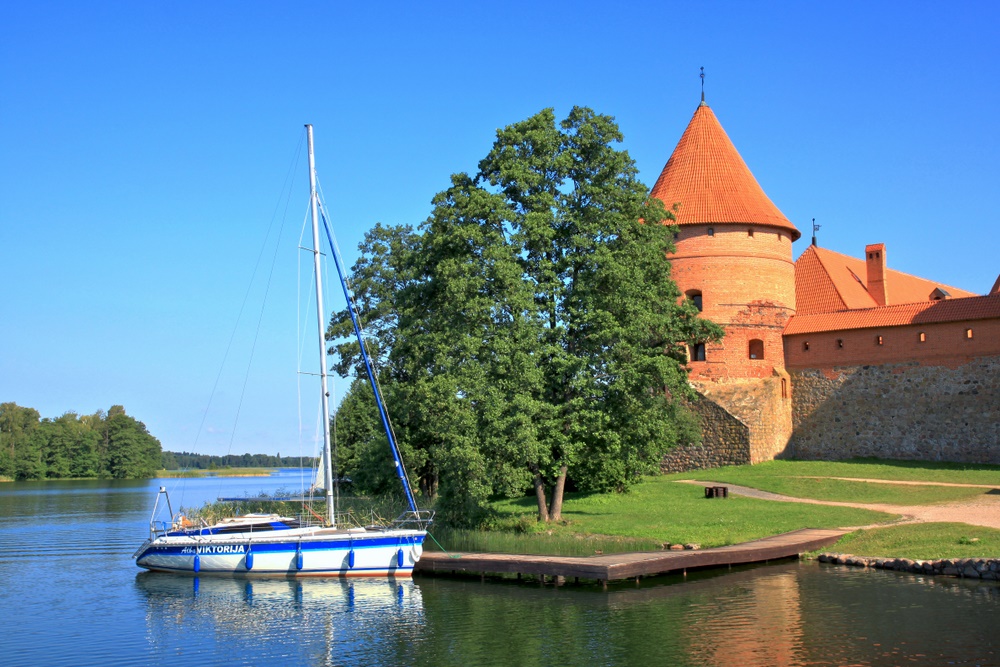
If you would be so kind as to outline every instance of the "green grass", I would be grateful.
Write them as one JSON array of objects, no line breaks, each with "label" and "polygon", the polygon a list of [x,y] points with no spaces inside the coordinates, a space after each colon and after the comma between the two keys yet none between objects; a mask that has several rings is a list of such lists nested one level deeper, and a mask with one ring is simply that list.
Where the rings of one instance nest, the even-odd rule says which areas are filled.
[{"label": "green grass", "polygon": [[[705,548],[742,542],[803,528],[837,528],[892,522],[898,516],[853,508],[768,501],[737,496],[707,500],[700,486],[675,483],[684,478],[744,485],[792,496],[834,501],[909,505],[937,503],[967,499],[987,491],[981,488],[894,485],[832,479],[836,477],[859,479],[992,485],[1000,489],[1000,466],[859,459],[839,462],[809,461],[774,461],[751,466],[730,467],[648,478],[625,494],[566,494],[561,524],[540,524],[535,521],[535,505],[532,497],[494,502],[497,515],[494,531],[436,531],[446,549],[572,555],[655,549],[663,543],[696,543]],[[1000,531],[957,524],[917,524],[861,530],[844,539],[836,549],[869,556],[924,558],[994,556],[1000,551]]]},{"label": "green grass", "polygon": [[858,531],[848,534],[828,550],[868,557],[905,558],[929,560],[947,558],[1000,558],[1000,530],[972,526],[960,523],[921,523],[910,524]]},{"label": "green grass", "polygon": [[427,540],[424,546],[431,550],[440,550],[440,546],[449,551],[532,554],[578,556],[660,550],[663,542],[657,540],[603,535],[591,535],[562,532],[550,534],[543,532],[517,533],[504,531],[474,531],[432,528],[431,532],[434,540]]},{"label": "green grass", "polygon": [[568,536],[574,534],[616,536],[671,543],[696,543],[704,547],[728,545],[803,528],[829,528],[864,525],[895,520],[895,515],[859,509],[767,501],[741,497],[707,500],[701,487],[673,482],[671,477],[648,478],[626,494],[566,494],[562,525],[541,525],[533,523],[534,501],[529,498],[497,502],[494,507],[511,525],[521,516],[527,517],[523,524],[537,527],[558,536]]},{"label": "green grass", "polygon": [[697,479],[742,485],[796,497],[849,502],[880,503],[904,505],[937,503],[966,499],[984,493],[987,489],[975,488],[898,485],[844,481],[828,477],[863,478],[936,483],[983,484],[1000,486],[1000,466],[942,463],[879,461],[867,459],[836,462],[810,461],[773,461],[750,466],[735,466],[669,475],[670,479]]},{"label": "green grass", "polygon": [[767,477],[784,476],[860,478],[940,483],[979,484],[1000,487],[1000,466],[952,463],[880,460],[876,459],[852,459],[844,461],[797,461],[779,460],[762,463],[752,466],[738,466],[681,473],[671,476],[677,478],[714,480],[710,475],[723,471],[742,471],[749,475]]},{"label": "green grass", "polygon": [[923,505],[969,499],[984,494],[989,489],[954,486],[909,486],[868,482],[853,482],[837,479],[813,479],[806,477],[778,477],[741,470],[736,470],[701,476],[707,481],[737,484],[797,498],[807,498],[855,503],[880,503],[892,505]]}]

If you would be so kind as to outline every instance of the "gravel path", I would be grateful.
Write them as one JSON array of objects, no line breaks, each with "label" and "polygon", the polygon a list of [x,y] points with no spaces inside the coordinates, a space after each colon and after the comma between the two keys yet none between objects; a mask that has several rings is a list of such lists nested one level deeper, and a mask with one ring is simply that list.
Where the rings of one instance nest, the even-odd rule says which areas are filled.
[{"label": "gravel path", "polygon": [[[760,499],[783,502],[794,502],[860,508],[902,515],[903,519],[895,523],[946,522],[958,522],[978,526],[1000,529],[1000,493],[985,493],[972,499],[938,504],[907,506],[829,501],[792,497],[737,485],[690,480],[677,480],[681,482],[709,486],[725,485],[729,488],[730,493]],[[853,480],[857,481],[880,481],[878,480]]]}]

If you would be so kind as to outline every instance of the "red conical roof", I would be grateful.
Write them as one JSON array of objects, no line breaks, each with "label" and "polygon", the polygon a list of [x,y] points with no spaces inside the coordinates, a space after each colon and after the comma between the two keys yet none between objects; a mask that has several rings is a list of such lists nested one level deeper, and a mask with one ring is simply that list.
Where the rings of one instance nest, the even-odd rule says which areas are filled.
[{"label": "red conical roof", "polygon": [[663,201],[668,209],[679,202],[680,206],[676,212],[677,224],[734,223],[762,224],[786,229],[796,241],[801,235],[797,229],[768,198],[748,168],[710,108],[703,102],[695,112],[690,122],[652,189],[651,194]]}]

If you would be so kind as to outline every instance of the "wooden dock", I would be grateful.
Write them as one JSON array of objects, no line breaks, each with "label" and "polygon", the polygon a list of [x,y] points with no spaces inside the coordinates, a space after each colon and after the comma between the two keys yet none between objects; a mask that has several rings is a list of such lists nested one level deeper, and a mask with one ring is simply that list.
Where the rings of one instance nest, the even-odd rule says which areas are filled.
[{"label": "wooden dock", "polygon": [[482,553],[451,553],[424,551],[414,570],[421,573],[510,574],[595,580],[605,582],[653,576],[697,568],[756,563],[792,557],[831,545],[849,530],[802,529],[791,532],[735,545],[697,550],[641,552],[575,557]]}]

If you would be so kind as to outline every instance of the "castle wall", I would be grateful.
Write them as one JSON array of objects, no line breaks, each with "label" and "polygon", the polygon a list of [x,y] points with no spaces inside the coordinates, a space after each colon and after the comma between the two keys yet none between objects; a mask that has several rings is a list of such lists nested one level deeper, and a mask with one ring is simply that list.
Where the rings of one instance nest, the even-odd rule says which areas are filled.
[{"label": "castle wall", "polygon": [[[925,364],[957,366],[978,357],[1000,355],[1000,320],[973,320],[791,335],[784,337],[785,367],[789,369],[822,368],[871,364],[891,364],[917,361]],[[971,339],[966,333],[971,329]]]},{"label": "castle wall", "polygon": [[[673,278],[683,294],[698,289],[702,294],[703,316],[723,326],[727,334],[722,341],[706,346],[706,361],[691,361],[690,376],[693,380],[724,380],[746,378],[770,378],[775,370],[783,367],[782,332],[787,321],[795,312],[794,273],[791,251],[791,236],[787,230],[763,225],[741,224],[682,225],[676,241],[677,252],[670,256]],[[750,358],[750,340],[762,341],[763,354]]]},{"label": "castle wall", "polygon": [[722,382],[704,382],[695,384],[705,397],[716,403],[747,426],[749,433],[749,463],[755,463],[771,460],[785,453],[792,433],[792,404],[790,396],[789,379],[788,374],[780,373],[772,377],[764,379],[741,379]]},{"label": "castle wall", "polygon": [[1000,356],[980,357],[955,365],[940,365],[913,361],[880,365],[847,365],[824,369],[796,369],[791,371],[793,433],[789,445],[790,454],[797,458],[834,460],[859,457],[1000,464]]},{"label": "castle wall", "polygon": [[700,423],[703,441],[698,445],[676,447],[667,454],[661,463],[661,469],[664,473],[713,468],[730,465],[743,465],[751,462],[749,429],[745,424],[714,402],[698,394],[695,400],[686,403],[687,407],[696,415]]}]

